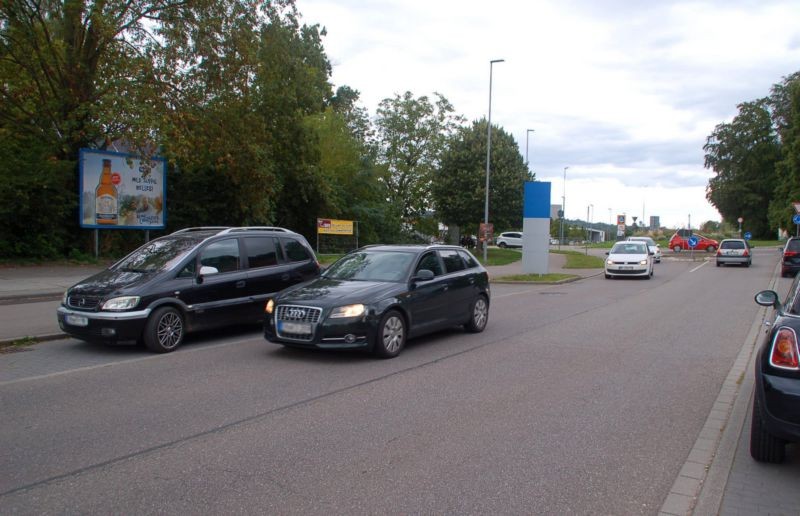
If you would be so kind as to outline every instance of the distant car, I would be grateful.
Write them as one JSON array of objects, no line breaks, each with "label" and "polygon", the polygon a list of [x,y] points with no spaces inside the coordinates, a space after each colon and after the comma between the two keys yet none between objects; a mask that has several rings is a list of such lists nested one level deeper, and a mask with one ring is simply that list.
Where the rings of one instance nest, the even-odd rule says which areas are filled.
[{"label": "distant car", "polygon": [[371,351],[380,358],[393,358],[401,352],[408,338],[458,325],[473,333],[482,332],[488,321],[490,297],[488,273],[469,251],[457,246],[378,245],[364,247],[346,254],[325,271],[320,278],[287,289],[270,299],[265,306],[264,336],[268,341],[290,347],[320,349],[359,349]]},{"label": "distant car", "polygon": [[559,240],[555,238],[550,238],[550,245],[557,245],[559,244]]},{"label": "distant car", "polygon": [[57,313],[58,322],[64,332],[78,339],[108,343],[143,342],[152,352],[172,352],[182,343],[186,332],[237,324],[258,323],[264,318],[263,309],[267,298],[287,287],[318,276],[321,271],[313,250],[302,235],[283,228],[269,227],[202,227],[184,229],[148,242],[105,270],[67,289]]},{"label": "distant car", "polygon": [[755,297],[756,304],[775,307],[775,313],[766,337],[758,350],[755,366],[755,384],[751,423],[750,452],[754,459],[762,462],[781,463],[785,456],[785,445],[791,442],[800,444],[800,350],[798,346],[798,334],[800,330],[800,274],[795,279],[783,303],[779,302],[778,294],[771,290],[760,291]]},{"label": "distant car", "polygon": [[650,250],[645,242],[631,241],[622,241],[614,244],[610,251],[606,253],[607,257],[605,264],[605,278],[610,279],[614,277],[644,277],[648,279],[652,278],[654,273],[654,263],[653,259],[654,253]]},{"label": "distant car", "polygon": [[723,265],[733,264],[742,265],[748,268],[752,262],[751,250],[747,241],[743,239],[725,239],[720,242],[719,248],[716,253],[716,266],[719,267]]},{"label": "distant car", "polygon": [[694,248],[694,250],[701,250],[709,252],[714,252],[719,246],[719,242],[715,240],[690,231],[691,230],[679,230],[671,237],[668,246],[672,251],[677,253],[682,251],[691,249],[689,242],[689,238],[694,237],[697,239],[697,244]]},{"label": "distant car", "polygon": [[662,253],[659,245],[650,237],[634,237],[632,236],[627,238],[628,241],[640,241],[645,242],[648,246],[649,250],[654,253],[654,260],[656,263],[660,263],[662,258]]},{"label": "distant car", "polygon": [[787,240],[782,252],[781,267],[781,275],[786,276],[796,274],[800,269],[800,237],[792,237]]},{"label": "distant car", "polygon": [[520,232],[504,232],[499,235],[496,239],[496,246],[503,248],[519,248],[523,247],[523,240],[522,242],[523,234]]}]

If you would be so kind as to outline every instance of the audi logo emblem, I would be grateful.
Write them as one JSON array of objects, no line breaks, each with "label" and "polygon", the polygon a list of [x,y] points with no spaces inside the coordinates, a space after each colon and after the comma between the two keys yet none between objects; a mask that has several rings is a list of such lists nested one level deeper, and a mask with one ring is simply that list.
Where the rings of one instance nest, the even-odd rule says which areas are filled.
[{"label": "audi logo emblem", "polygon": [[306,310],[297,308],[293,308],[288,310],[288,316],[295,319],[302,319],[306,317]]}]

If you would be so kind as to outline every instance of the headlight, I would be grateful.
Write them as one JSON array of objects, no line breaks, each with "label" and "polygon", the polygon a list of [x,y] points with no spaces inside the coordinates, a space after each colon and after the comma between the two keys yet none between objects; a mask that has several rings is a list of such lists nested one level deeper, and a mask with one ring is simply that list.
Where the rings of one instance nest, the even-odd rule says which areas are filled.
[{"label": "headlight", "polygon": [[646,265],[648,264],[648,260],[646,259],[639,261],[640,266],[641,265]]},{"label": "headlight", "polygon": [[274,309],[274,303],[273,299],[269,299],[266,304],[265,307],[265,313],[268,314],[272,314]]},{"label": "headlight", "polygon": [[354,304],[352,305],[342,306],[333,309],[330,315],[330,318],[339,318],[356,317],[360,316],[365,312],[365,308],[363,304]]},{"label": "headlight", "polygon": [[118,311],[131,309],[135,307],[140,300],[140,296],[124,296],[122,297],[112,298],[103,303],[102,308],[103,310]]},{"label": "headlight", "polygon": [[68,290],[64,292],[62,299],[62,304],[65,306],[69,305],[68,304],[69,292]]},{"label": "headlight", "polygon": [[610,259],[605,262],[609,265],[613,265],[614,262]]}]

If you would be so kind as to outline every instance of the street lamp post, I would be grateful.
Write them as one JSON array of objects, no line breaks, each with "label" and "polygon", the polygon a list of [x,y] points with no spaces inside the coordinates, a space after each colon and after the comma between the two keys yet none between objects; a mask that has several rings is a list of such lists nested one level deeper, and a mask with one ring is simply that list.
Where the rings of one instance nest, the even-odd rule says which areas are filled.
[{"label": "street lamp post", "polygon": [[531,132],[535,132],[535,130],[533,129],[527,129],[526,132],[526,151],[525,160],[526,168],[527,168],[529,172],[528,146],[529,140],[529,135]]},{"label": "street lamp post", "polygon": [[564,229],[565,207],[565,195],[566,175],[567,169],[570,167],[566,166],[568,167],[564,167],[564,180],[563,184],[562,207],[562,214],[560,224],[560,231],[559,246],[559,250],[564,238]]},{"label": "street lamp post", "polygon": [[487,148],[486,169],[485,192],[484,226],[483,245],[483,258],[485,264],[488,258],[488,224],[489,202],[490,172],[491,140],[491,111],[492,89],[492,72],[494,63],[504,62],[504,59],[498,59],[494,60],[490,60],[489,101],[489,105],[487,127]]}]

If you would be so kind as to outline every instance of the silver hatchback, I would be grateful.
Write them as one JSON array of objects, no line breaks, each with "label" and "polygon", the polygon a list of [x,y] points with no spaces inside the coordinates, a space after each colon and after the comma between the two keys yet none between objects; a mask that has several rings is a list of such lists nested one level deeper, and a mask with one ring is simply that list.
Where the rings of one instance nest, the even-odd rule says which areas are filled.
[{"label": "silver hatchback", "polygon": [[747,241],[743,239],[723,239],[720,243],[716,253],[716,266],[732,264],[742,265],[746,267],[750,266],[752,262],[751,249]]}]

